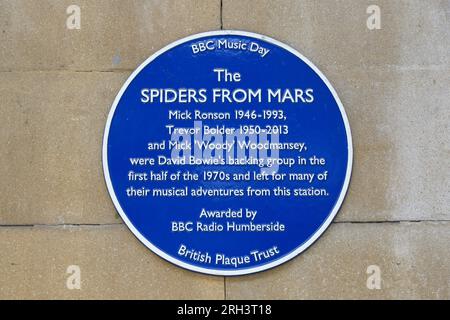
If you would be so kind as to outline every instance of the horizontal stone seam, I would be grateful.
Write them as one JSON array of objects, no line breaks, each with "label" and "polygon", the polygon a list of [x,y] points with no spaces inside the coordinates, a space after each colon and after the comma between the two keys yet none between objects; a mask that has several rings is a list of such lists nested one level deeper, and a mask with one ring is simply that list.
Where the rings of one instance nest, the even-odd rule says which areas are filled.
[{"label": "horizontal stone seam", "polygon": [[0,228],[30,228],[51,227],[60,227],[64,228],[79,227],[100,227],[117,226],[121,226],[125,224],[121,223],[106,223],[104,224],[0,224]]},{"label": "horizontal stone seam", "polygon": [[0,73],[130,73],[134,71],[134,69],[112,69],[96,70],[68,69],[18,69],[16,70],[0,70]]},{"label": "horizontal stone seam", "polygon": [[[420,66],[420,65],[405,66],[397,65],[355,65],[351,66],[345,65],[322,64],[320,69],[326,68],[330,68],[339,69],[343,68],[356,69],[372,70],[389,71],[399,71],[403,72],[414,71],[442,71],[450,69],[450,65],[445,64],[441,65]],[[99,70],[91,69],[11,69],[1,70],[0,68],[0,73],[30,73],[49,72],[86,73],[121,73],[132,72],[136,69],[127,68],[125,69],[97,69]]]},{"label": "horizontal stone seam", "polygon": [[441,222],[445,223],[450,222],[450,220],[442,219],[434,219],[436,220],[428,219],[422,220],[418,219],[420,220],[390,220],[370,221],[344,221],[346,220],[340,221],[333,221],[333,223],[338,224],[379,224],[388,223],[392,224],[397,223],[439,223]]},{"label": "horizontal stone seam", "polygon": [[[32,228],[37,227],[35,228],[44,227],[68,227],[66,228],[75,227],[93,227],[122,226],[126,225],[123,223],[107,223],[103,224],[0,224],[0,228]],[[386,224],[409,223],[446,223],[450,222],[450,220],[388,220],[384,221],[333,221],[333,224]]]},{"label": "horizontal stone seam", "polygon": [[338,68],[362,68],[368,70],[374,70],[387,69],[397,71],[440,71],[450,69],[450,64],[426,65],[399,65],[393,64],[371,65],[352,65],[350,66],[346,65],[342,65],[324,64],[323,66],[327,67]]}]

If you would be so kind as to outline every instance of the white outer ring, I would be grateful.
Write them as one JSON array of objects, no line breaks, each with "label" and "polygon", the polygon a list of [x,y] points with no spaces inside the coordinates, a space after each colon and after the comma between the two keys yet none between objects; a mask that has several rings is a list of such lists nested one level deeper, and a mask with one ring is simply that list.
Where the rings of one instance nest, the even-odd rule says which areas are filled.
[{"label": "white outer ring", "polygon": [[[348,119],[343,106],[336,92],[326,77],[308,59],[291,47],[272,38],[262,35],[245,31],[229,30],[223,30],[219,31],[213,31],[195,34],[178,40],[164,47],[152,55],[141,64],[130,76],[122,87],[115,99],[108,116],[103,139],[102,161],[105,178],[109,193],[116,208],[124,222],[137,238],[146,246],[156,254],[174,264],[189,270],[212,275],[229,276],[243,275],[263,271],[277,266],[293,258],[305,250],[313,243],[317,240],[328,227],[336,215],[343,201],[348,188],[351,174],[353,155],[352,139]],[[118,104],[123,94],[131,82],[140,72],[145,67],[157,57],[167,51],[183,43],[200,38],[211,36],[219,36],[222,35],[237,35],[249,37],[265,41],[281,47],[295,55],[307,64],[321,79],[325,83],[332,94],[339,107],[344,123],[347,137],[348,153],[348,159],[346,175],[342,189],[338,199],[331,213],[321,226],[307,241],[287,255],[275,261],[256,267],[248,268],[237,270],[229,270],[211,269],[194,266],[174,258],[159,249],[144,237],[133,225],[123,210],[115,194],[111,181],[109,173],[107,153],[107,144],[111,122]]]}]

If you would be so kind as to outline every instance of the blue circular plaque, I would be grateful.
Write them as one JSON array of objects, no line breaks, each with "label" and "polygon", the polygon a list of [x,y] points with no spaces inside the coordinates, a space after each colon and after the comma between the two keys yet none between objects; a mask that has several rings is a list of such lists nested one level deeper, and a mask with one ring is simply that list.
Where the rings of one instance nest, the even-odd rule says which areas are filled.
[{"label": "blue circular plaque", "polygon": [[343,107],[335,91],[322,73],[308,60],[289,46],[262,35],[238,31],[216,31],[194,35],[172,43],[154,54],[135,70],[117,95],[108,117],[103,142],[103,168],[108,189],[115,206],[125,223],[143,244],[163,258],[186,269],[214,275],[241,275],[269,269],[291,259],[309,247],[328,227],[342,204],[349,183],[352,164],[352,145],[349,124]]}]

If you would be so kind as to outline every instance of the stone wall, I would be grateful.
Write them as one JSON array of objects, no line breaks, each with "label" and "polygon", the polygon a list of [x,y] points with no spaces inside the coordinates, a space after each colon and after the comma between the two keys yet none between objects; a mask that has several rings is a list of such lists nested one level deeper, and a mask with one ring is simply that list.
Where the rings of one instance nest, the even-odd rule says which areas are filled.
[{"label": "stone wall", "polygon": [[[292,0],[280,1],[258,0],[147,0],[0,0],[0,236],[0,298],[89,298],[217,299],[250,298],[396,298],[450,299],[450,52],[450,0]],[[115,211],[106,189],[101,166],[101,142],[107,114],[118,91],[132,71],[150,55],[170,42],[195,33],[223,28],[251,31],[267,35],[289,44],[314,62],[333,84],[345,107],[353,134],[354,162],[352,179],[347,197],[334,223],[310,249],[291,261],[275,269],[254,275],[230,278],[207,276],[183,270],[161,259],[144,247],[125,226]],[[66,27],[67,7],[74,4],[81,8],[81,28],[72,30]],[[367,6],[377,4],[381,10],[381,29],[369,30]],[[81,273],[81,288],[69,289],[67,283],[72,265],[78,266]],[[368,286],[372,265],[380,271],[381,283],[379,289]]]}]

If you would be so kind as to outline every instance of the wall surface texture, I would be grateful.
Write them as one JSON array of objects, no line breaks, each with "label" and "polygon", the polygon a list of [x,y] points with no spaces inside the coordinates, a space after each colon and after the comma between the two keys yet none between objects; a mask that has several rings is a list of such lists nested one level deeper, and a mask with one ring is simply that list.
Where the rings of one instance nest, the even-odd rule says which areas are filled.
[{"label": "wall surface texture", "polygon": [[[450,299],[450,0],[283,0],[186,0],[0,0],[0,244],[0,299],[79,298],[225,299],[380,298],[395,299],[399,298]],[[101,142],[107,115],[117,92],[133,70],[150,55],[170,42],[195,33],[221,29],[235,29],[261,33],[284,42],[308,57],[328,78],[340,96],[349,118],[354,144],[354,167],[348,195],[334,223],[310,249],[286,264],[259,274],[230,278],[207,276],[183,270],[164,261],[144,247],[124,225],[114,209],[105,185],[101,165]],[[73,30],[66,27],[67,9],[73,3],[81,9],[81,28]],[[381,29],[371,30],[367,26],[367,8],[374,3],[381,9]],[[71,266],[78,266],[81,276],[81,288],[68,288]],[[382,280],[377,289],[370,286],[373,267]]]}]

